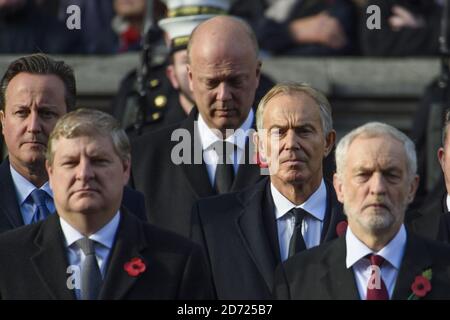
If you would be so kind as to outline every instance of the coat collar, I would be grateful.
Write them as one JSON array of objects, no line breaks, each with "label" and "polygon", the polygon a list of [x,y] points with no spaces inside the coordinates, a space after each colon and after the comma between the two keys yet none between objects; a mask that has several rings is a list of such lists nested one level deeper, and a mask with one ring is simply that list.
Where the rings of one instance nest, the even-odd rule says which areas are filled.
[{"label": "coat collar", "polygon": [[0,164],[0,202],[1,204],[0,211],[2,211],[11,225],[11,229],[19,227],[24,224],[17,198],[15,189],[11,174],[10,167],[9,159],[7,158]]},{"label": "coat collar", "polygon": [[[132,287],[139,277],[133,277],[128,274],[124,268],[125,263],[129,262],[133,258],[140,258],[146,265],[147,263],[141,253],[148,245],[144,232],[142,224],[124,208],[121,208],[121,219],[109,260],[103,286],[100,293],[99,299],[122,299]],[[43,281],[51,297],[55,299],[75,299],[74,291],[67,288],[68,273],[66,273],[68,265],[66,250],[64,246],[64,239],[59,220],[59,216],[56,214],[49,217],[41,223],[40,229],[35,237],[34,242],[37,248],[36,254],[31,257],[32,263],[41,280]]]},{"label": "coat collar", "polygon": [[[182,163],[180,166],[190,184],[191,188],[198,198],[208,197],[214,195],[215,193],[209,179],[206,167],[203,160],[203,152],[201,142],[200,142],[198,129],[195,124],[198,117],[198,111],[196,107],[194,107],[187,119],[181,123],[180,128],[188,131],[191,139],[191,149],[194,153],[190,155],[192,164]],[[260,176],[260,168],[255,164],[251,164],[249,160],[252,160],[250,152],[251,150],[250,143],[248,140],[245,147],[245,163],[240,164],[232,186],[230,191],[237,191],[249,185],[249,181],[257,181]]]},{"label": "coat collar", "polygon": [[40,229],[36,235],[34,242],[37,248],[36,254],[31,257],[32,263],[39,277],[45,284],[46,288],[53,299],[62,299],[64,300],[75,299],[74,291],[69,289],[67,285],[69,274],[67,273],[68,263],[66,252],[64,245],[64,239],[60,225],[58,215],[54,214],[41,222]]},{"label": "coat collar", "polygon": [[270,243],[270,239],[267,233],[268,232],[263,215],[263,208],[266,188],[270,180],[266,178],[259,182],[253,187],[248,189],[244,192],[240,193],[238,198],[242,205],[242,209],[236,218],[236,226],[247,250],[268,287],[269,293],[272,288],[274,279],[274,270],[279,261],[275,257]]}]

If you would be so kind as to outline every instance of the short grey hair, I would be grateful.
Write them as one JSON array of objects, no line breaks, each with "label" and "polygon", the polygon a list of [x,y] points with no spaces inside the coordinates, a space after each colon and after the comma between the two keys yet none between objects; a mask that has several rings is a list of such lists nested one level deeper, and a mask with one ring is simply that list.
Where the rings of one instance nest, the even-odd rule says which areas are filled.
[{"label": "short grey hair", "polygon": [[351,144],[356,138],[361,136],[368,137],[377,137],[389,135],[403,144],[407,161],[407,168],[410,179],[411,179],[415,176],[417,169],[417,159],[415,145],[409,137],[394,127],[384,123],[376,122],[369,122],[351,131],[342,138],[337,145],[335,153],[336,159],[336,172],[340,177],[342,174],[346,164],[348,150]]},{"label": "short grey hair", "polygon": [[66,114],[58,120],[49,138],[47,147],[46,158],[51,165],[53,163],[54,153],[53,146],[55,141],[62,137],[68,139],[80,137],[100,135],[103,136],[110,136],[112,140],[113,146],[116,153],[121,159],[124,162],[129,162],[131,158],[130,153],[131,149],[129,140],[125,132],[120,126],[117,120],[107,113],[93,109],[86,109],[82,108]]},{"label": "short grey hair", "polygon": [[322,126],[325,136],[333,130],[332,113],[331,105],[325,95],[318,90],[306,83],[300,83],[289,82],[285,83],[281,83],[276,85],[270,90],[266,94],[259,102],[256,114],[256,123],[258,131],[263,129],[263,116],[267,104],[270,100],[279,95],[290,95],[297,93],[305,94],[314,100],[319,107]]}]

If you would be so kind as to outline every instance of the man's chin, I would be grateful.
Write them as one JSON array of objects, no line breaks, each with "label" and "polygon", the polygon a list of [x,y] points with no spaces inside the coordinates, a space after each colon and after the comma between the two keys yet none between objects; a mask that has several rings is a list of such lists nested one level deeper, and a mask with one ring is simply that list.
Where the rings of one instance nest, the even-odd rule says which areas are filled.
[{"label": "man's chin", "polygon": [[91,196],[92,197],[83,197],[82,199],[78,199],[75,203],[73,203],[71,207],[72,207],[71,211],[74,212],[78,212],[82,214],[89,214],[94,213],[99,211],[101,207],[99,204],[99,199],[95,197]]}]

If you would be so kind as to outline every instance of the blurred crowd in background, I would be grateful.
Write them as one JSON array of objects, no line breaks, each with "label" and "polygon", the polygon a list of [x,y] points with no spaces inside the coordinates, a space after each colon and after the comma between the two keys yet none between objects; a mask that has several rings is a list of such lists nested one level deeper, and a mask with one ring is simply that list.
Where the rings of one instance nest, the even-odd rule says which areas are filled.
[{"label": "blurred crowd in background", "polygon": [[[427,56],[439,54],[439,36],[444,0],[250,0],[242,1],[232,0],[230,14],[241,17],[249,23],[256,33],[262,54],[267,56],[284,55],[296,56],[353,55],[376,56]],[[114,54],[140,50],[142,45],[141,36],[146,14],[146,0],[0,0],[0,53],[7,54],[41,52],[52,54]],[[153,17],[158,34],[154,41],[153,45],[164,47],[164,34],[157,26],[157,21],[167,16],[165,1],[153,0]],[[81,10],[81,29],[69,30],[65,24],[70,15],[66,9],[71,5],[77,5]],[[368,29],[367,20],[374,12],[368,13],[367,8],[372,5],[377,5],[380,13],[380,29]]]}]

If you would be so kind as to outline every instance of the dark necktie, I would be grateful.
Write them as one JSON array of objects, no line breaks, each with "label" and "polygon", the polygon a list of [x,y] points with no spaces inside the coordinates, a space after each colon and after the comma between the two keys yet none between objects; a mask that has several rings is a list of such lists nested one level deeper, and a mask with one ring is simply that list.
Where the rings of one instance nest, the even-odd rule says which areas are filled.
[{"label": "dark necktie", "polygon": [[[389,300],[387,289],[381,275],[381,266],[385,260],[379,255],[372,254],[368,256],[370,260],[372,266],[379,267],[372,269],[372,274],[368,284],[366,296],[366,300]],[[378,274],[376,270],[379,270]],[[377,281],[379,276],[379,282]]]},{"label": "dark necktie", "polygon": [[234,170],[233,163],[231,163],[231,156],[234,150],[235,145],[231,143],[223,141],[218,141],[213,144],[213,147],[218,156],[218,162],[216,167],[214,183],[214,188],[217,194],[225,193],[230,191],[233,183],[234,177]]},{"label": "dark necktie", "polygon": [[294,229],[289,245],[289,253],[288,257],[290,257],[301,251],[306,250],[306,245],[302,233],[302,223],[304,219],[309,213],[301,208],[295,208],[291,210],[291,212],[295,219],[295,224]]},{"label": "dark necktie", "polygon": [[99,267],[97,261],[95,253],[94,245],[94,241],[86,237],[85,237],[75,242],[79,247],[85,255],[85,259],[81,267],[81,300],[96,300],[98,296],[102,283],[102,279]]},{"label": "dark necktie", "polygon": [[48,196],[45,191],[44,191],[40,189],[34,189],[30,194],[33,201],[36,206],[36,208],[35,212],[33,216],[32,222],[37,222],[44,219],[50,215],[51,214],[46,205],[46,201],[45,201]]}]

